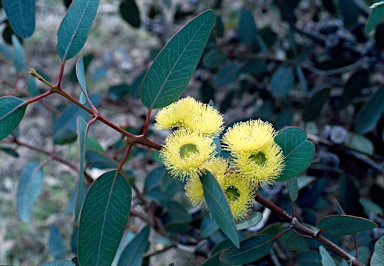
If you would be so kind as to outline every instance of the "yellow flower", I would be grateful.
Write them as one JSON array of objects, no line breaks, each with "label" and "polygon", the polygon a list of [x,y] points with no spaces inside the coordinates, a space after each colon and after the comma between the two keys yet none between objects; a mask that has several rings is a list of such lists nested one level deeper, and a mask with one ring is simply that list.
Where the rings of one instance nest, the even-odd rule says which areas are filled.
[{"label": "yellow flower", "polygon": [[244,179],[242,175],[233,171],[229,171],[231,172],[227,172],[223,179],[222,178],[219,182],[226,196],[230,206],[234,219],[238,221],[239,220],[244,218],[249,212],[252,205],[252,200],[254,199],[256,187],[250,183],[247,179]]},{"label": "yellow flower", "polygon": [[178,129],[166,138],[164,147],[160,152],[160,156],[165,166],[170,172],[173,177],[178,177],[183,181],[187,176],[198,175],[203,171],[202,165],[208,160],[214,157],[216,147],[213,141],[213,139],[203,135],[198,132],[184,129]]},{"label": "yellow flower", "polygon": [[266,143],[273,142],[276,135],[276,132],[273,127],[271,123],[263,121],[259,119],[257,120],[249,120],[251,121],[237,123],[232,127],[227,130],[222,139],[224,149],[231,151],[231,153],[236,154],[240,152],[257,150],[264,146]]},{"label": "yellow flower", "polygon": [[193,206],[199,206],[205,201],[203,187],[199,177],[197,176],[191,176],[187,181],[186,185],[185,186],[185,190],[186,194],[190,201]]},{"label": "yellow flower", "polygon": [[223,158],[219,157],[215,157],[208,161],[203,164],[203,166],[204,170],[209,171],[212,175],[216,177],[217,180],[221,180],[224,176],[228,169],[228,165],[229,165],[227,160]]},{"label": "yellow flower", "polygon": [[215,109],[209,105],[201,103],[190,97],[186,97],[166,107],[159,111],[156,117],[156,127],[160,129],[179,128],[185,128],[200,132],[200,133],[215,136],[219,135],[223,129],[223,124],[224,124],[222,115]]},{"label": "yellow flower", "polygon": [[261,147],[257,149],[243,151],[233,155],[233,167],[245,177],[250,179],[253,183],[261,186],[266,185],[272,184],[274,181],[280,174],[284,168],[284,158],[281,147],[274,142],[270,142],[265,144]]}]

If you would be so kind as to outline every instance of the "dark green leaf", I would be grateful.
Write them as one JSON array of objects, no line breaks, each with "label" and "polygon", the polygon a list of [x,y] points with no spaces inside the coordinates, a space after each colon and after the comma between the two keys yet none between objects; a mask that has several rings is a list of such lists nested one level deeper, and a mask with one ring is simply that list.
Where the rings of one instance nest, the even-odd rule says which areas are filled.
[{"label": "dark green leaf", "polygon": [[14,35],[12,35],[12,41],[14,49],[13,50],[13,58],[14,66],[17,72],[21,72],[24,69],[25,65],[25,55],[23,47],[21,43],[18,38]]},{"label": "dark green leaf", "polygon": [[[82,57],[84,69],[84,71],[86,74],[88,70],[90,65],[94,58],[95,57],[93,53],[88,53]],[[77,65],[78,64],[74,65],[69,75],[69,78],[71,82],[76,83],[78,82],[77,75],[77,71],[76,69]],[[84,75],[85,77],[85,74]]]},{"label": "dark green leaf", "polygon": [[381,266],[383,261],[384,261],[384,236],[382,236],[376,241],[373,254],[371,258],[370,265],[373,266]]},{"label": "dark green leaf", "polygon": [[142,265],[143,255],[148,245],[148,239],[150,230],[150,226],[145,226],[135,238],[130,241],[128,245],[124,248],[120,257],[117,265],[119,266],[134,265]]},{"label": "dark green leaf", "polygon": [[59,55],[62,60],[67,60],[73,57],[81,50],[85,43],[90,30],[97,12],[99,0],[83,0],[81,1],[73,1],[66,14],[62,21],[57,34],[58,36],[58,42],[57,46]]},{"label": "dark green leaf", "polygon": [[172,222],[176,221],[188,223],[192,221],[191,217],[181,204],[178,203],[174,201],[171,201],[168,205],[168,210],[167,215]]},{"label": "dark green leaf", "polygon": [[224,64],[227,59],[227,57],[223,50],[219,48],[214,48],[210,50],[203,56],[202,62],[205,68],[212,69],[218,68],[220,65]]},{"label": "dark green leaf", "polygon": [[257,34],[257,29],[255,21],[252,12],[246,9],[241,11],[239,25],[238,29],[240,41],[244,44],[248,44],[248,45],[252,43],[256,40]]},{"label": "dark green leaf", "polygon": [[225,239],[213,247],[211,254],[212,254],[210,258],[204,262],[201,266],[219,266],[224,265],[220,262],[219,257],[220,255],[223,250],[228,248],[233,247],[233,246],[232,242],[228,239]]},{"label": "dark green leaf", "polygon": [[373,94],[369,101],[364,105],[357,115],[356,119],[354,122],[354,126],[357,133],[363,134],[367,133],[371,131],[376,127],[377,123],[382,115],[384,110],[384,86],[383,86],[374,94]]},{"label": "dark green leaf", "polygon": [[[308,244],[306,240],[295,231],[291,230],[286,233],[280,237],[280,240],[283,245],[287,250],[298,251],[303,251],[308,250]],[[284,226],[280,228],[280,233],[288,228]]]},{"label": "dark green leaf", "polygon": [[282,148],[285,159],[285,167],[283,171],[279,177],[278,177],[277,181],[282,181],[287,180],[302,173],[304,171],[309,167],[312,161],[314,155],[315,147],[313,143],[306,140],[306,133],[302,129],[291,127],[283,130],[279,132],[274,141]]},{"label": "dark green leaf", "polygon": [[35,28],[35,0],[2,0],[2,4],[5,12],[10,23],[15,33],[22,38],[26,38],[30,37],[33,33]]},{"label": "dark green leaf", "polygon": [[252,212],[251,214],[247,216],[244,220],[238,221],[240,222],[236,224],[237,230],[240,230],[248,228],[253,226],[259,223],[263,217],[261,212]]},{"label": "dark green leaf", "polygon": [[349,235],[354,234],[368,230],[376,228],[377,224],[367,219],[362,218],[353,216],[345,215],[330,215],[323,218],[319,221],[319,228],[329,234],[337,236]]},{"label": "dark green leaf", "polygon": [[75,266],[76,264],[71,261],[65,260],[56,260],[54,261],[53,261],[45,263],[39,264],[41,266]]},{"label": "dark green leaf", "polygon": [[348,132],[347,136],[347,140],[345,141],[345,145],[348,147],[360,152],[365,153],[369,155],[373,155],[374,153],[374,147],[373,143],[369,139],[362,135]]},{"label": "dark green leaf", "polygon": [[224,24],[222,20],[222,17],[221,16],[218,16],[216,17],[215,30],[216,35],[218,38],[222,38],[224,35],[225,27],[224,29]]},{"label": "dark green leaf", "polygon": [[214,83],[216,87],[220,87],[225,86],[237,80],[237,79],[241,73],[242,66],[240,63],[236,62],[232,62],[225,65],[223,67],[216,75],[214,79]]},{"label": "dark green leaf", "polygon": [[322,109],[325,103],[328,101],[330,90],[329,88],[323,88],[315,93],[311,98],[303,110],[302,119],[305,122],[314,120],[319,116]]},{"label": "dark green leaf", "polygon": [[85,159],[89,167],[92,168],[104,169],[117,168],[118,164],[118,162],[113,160],[106,156],[104,152],[97,151],[93,150],[87,150],[85,154]]},{"label": "dark green leaf", "polygon": [[299,190],[297,177],[294,177],[286,181],[287,183],[287,187],[288,193],[292,202],[296,201],[296,200],[298,197],[298,190]]},{"label": "dark green leaf", "polygon": [[26,110],[26,106],[23,106],[24,101],[18,98],[10,96],[0,97],[0,141],[10,134],[18,125],[22,119]]},{"label": "dark green leaf", "polygon": [[141,92],[141,99],[144,105],[149,109],[156,108],[162,108],[172,103],[177,100],[185,89],[200,59],[214,23],[215,19],[215,14],[211,9],[200,14],[179,31],[167,44],[158,55],[148,71],[142,85]]},{"label": "dark green leaf", "polygon": [[43,172],[39,163],[37,162],[28,162],[23,168],[20,179],[17,192],[17,210],[20,218],[24,223],[28,222],[35,202],[39,196],[41,192],[43,185],[43,181],[44,177]]},{"label": "dark green leaf", "polygon": [[82,265],[111,265],[123,234],[130,212],[131,198],[132,194],[130,185],[124,177],[115,171],[105,173],[101,176],[91,185],[84,203],[80,219],[79,233],[78,252],[79,263]]},{"label": "dark green leaf", "polygon": [[19,154],[13,149],[6,147],[0,147],[0,151],[2,151],[12,156],[17,158],[18,156],[19,158]]},{"label": "dark green leaf", "polygon": [[375,3],[371,6],[370,7],[372,10],[370,15],[369,15],[365,30],[368,33],[376,27],[384,16],[384,3],[382,0],[381,2]]},{"label": "dark green leaf", "polygon": [[4,56],[3,57],[10,61],[14,60],[13,59],[13,56],[12,51],[8,45],[1,43],[0,44],[0,54]]},{"label": "dark green leaf", "polygon": [[161,175],[161,192],[163,192],[163,193],[167,191],[167,190],[174,181],[173,177],[166,171],[165,174]]},{"label": "dark green leaf", "polygon": [[141,24],[140,13],[140,12],[137,5],[136,4],[135,0],[123,0],[120,5],[119,7],[120,13],[124,20],[130,24],[132,26],[136,28],[139,28]]},{"label": "dark green leaf", "polygon": [[214,233],[219,229],[219,227],[215,221],[211,217],[207,215],[208,216],[205,216],[201,223],[200,227],[201,235],[203,238],[207,238],[208,237]]},{"label": "dark green leaf", "polygon": [[364,212],[368,215],[370,215],[370,213],[374,213],[376,214],[383,215],[383,210],[379,205],[375,203],[370,200],[364,198],[360,198],[359,201],[362,206],[363,206],[364,210]]},{"label": "dark green leaf", "polygon": [[239,247],[239,239],[238,237],[234,219],[228,202],[226,197],[222,189],[216,179],[211,173],[207,173],[200,177],[200,180],[203,186],[205,200],[209,210],[213,218],[219,226],[236,247]]},{"label": "dark green leaf", "polygon": [[321,257],[319,253],[317,252],[309,251],[305,251],[307,252],[301,252],[296,255],[296,266],[309,266],[307,265],[316,266],[322,266],[321,261]]},{"label": "dark green leaf", "polygon": [[233,247],[223,252],[220,256],[220,261],[226,264],[232,264],[239,265],[250,263],[259,259],[263,257],[268,254],[274,243],[273,236],[269,235],[265,235],[261,234],[263,235],[258,235],[245,241],[240,244],[240,248]]},{"label": "dark green leaf", "polygon": [[167,232],[173,234],[181,234],[189,232],[191,230],[191,226],[187,223],[185,222],[175,221],[173,222],[167,223],[164,227]]},{"label": "dark green leaf", "polygon": [[353,73],[346,83],[343,90],[343,94],[342,94],[338,107],[339,111],[343,109],[347,106],[352,103],[352,102],[355,97],[360,95],[362,89],[363,89],[370,86],[369,76],[370,74],[367,69],[360,69],[362,70],[358,70],[354,73]]},{"label": "dark green leaf", "polygon": [[65,257],[65,248],[63,240],[59,230],[57,226],[53,224],[50,227],[50,233],[48,242],[49,248],[53,257],[56,259],[63,258]]},{"label": "dark green leaf", "polygon": [[29,93],[33,96],[37,96],[38,92],[37,84],[36,83],[36,79],[34,77],[30,76],[28,78],[28,89]]},{"label": "dark green leaf", "polygon": [[123,83],[121,84],[115,85],[109,88],[108,93],[109,98],[113,101],[121,100],[124,96],[128,95],[130,91],[130,86],[127,84]]},{"label": "dark green leaf", "polygon": [[319,250],[321,257],[321,262],[323,266],[336,266],[335,262],[334,261],[326,249],[322,246],[321,247],[320,245]]},{"label": "dark green leaf", "polygon": [[145,76],[146,76],[147,70],[145,70],[142,72],[137,76],[135,78],[130,87],[131,87],[132,96],[135,98],[139,98],[140,96],[140,88]]},{"label": "dark green leaf", "polygon": [[339,6],[339,11],[343,19],[345,26],[351,26],[355,24],[358,20],[359,10],[358,6],[355,4],[354,0],[338,0]]},{"label": "dark green leaf", "polygon": [[82,57],[77,61],[76,66],[76,71],[77,79],[82,90],[79,101],[83,104],[87,103],[87,91],[85,79],[85,74],[84,61]]},{"label": "dark green leaf", "polygon": [[290,67],[286,66],[281,66],[276,70],[272,76],[271,83],[271,91],[273,96],[277,98],[282,98],[286,96],[293,85],[294,83],[294,69]]},{"label": "dark green leaf", "polygon": [[306,78],[303,71],[301,67],[296,67],[295,70],[299,80],[299,83],[303,91],[308,91],[308,86]]}]

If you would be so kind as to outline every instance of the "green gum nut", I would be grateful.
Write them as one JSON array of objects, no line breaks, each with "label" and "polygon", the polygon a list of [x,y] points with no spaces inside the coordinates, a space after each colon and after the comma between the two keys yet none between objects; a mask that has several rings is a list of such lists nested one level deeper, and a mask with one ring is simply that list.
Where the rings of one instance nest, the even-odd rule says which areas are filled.
[{"label": "green gum nut", "polygon": [[259,152],[257,153],[252,155],[248,158],[250,159],[255,162],[255,163],[259,165],[263,165],[265,164],[267,160],[265,154],[261,152]]},{"label": "green gum nut", "polygon": [[179,151],[180,157],[183,159],[185,159],[196,153],[199,153],[197,146],[194,144],[186,144],[182,146]]},{"label": "green gum nut", "polygon": [[228,187],[225,191],[225,194],[227,198],[230,202],[234,202],[235,201],[239,198],[240,194],[237,188],[233,186]]}]

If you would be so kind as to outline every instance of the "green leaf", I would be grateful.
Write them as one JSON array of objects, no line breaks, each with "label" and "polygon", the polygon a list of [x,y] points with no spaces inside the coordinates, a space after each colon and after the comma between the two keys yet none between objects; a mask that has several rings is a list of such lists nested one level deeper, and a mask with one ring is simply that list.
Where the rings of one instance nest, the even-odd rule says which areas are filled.
[{"label": "green leaf", "polygon": [[0,43],[0,54],[4,56],[3,57],[10,61],[14,60],[13,59],[13,56],[11,48],[7,45],[2,43]]},{"label": "green leaf", "polygon": [[270,83],[272,95],[277,98],[282,98],[286,96],[293,85],[294,83],[294,68],[286,66],[280,66],[273,74],[272,76],[271,83]]},{"label": "green leaf", "polygon": [[359,8],[358,7],[355,3],[354,0],[338,0],[339,6],[339,11],[343,19],[345,26],[351,26],[355,24],[358,19],[359,12]]},{"label": "green leaf", "polygon": [[370,99],[362,108],[359,112],[354,122],[354,126],[357,133],[364,134],[369,132],[373,130],[376,126],[379,120],[383,113],[384,109],[384,86],[382,86]]},{"label": "green leaf", "polygon": [[371,13],[368,18],[365,30],[368,33],[376,27],[384,16],[384,1],[379,2],[375,3],[369,7],[372,9]]},{"label": "green leaf", "polygon": [[362,135],[348,132],[347,136],[347,140],[345,141],[345,145],[348,147],[360,152],[365,153],[369,155],[373,155],[374,153],[374,146],[372,142],[369,139]]},{"label": "green leaf", "polygon": [[214,233],[219,229],[219,227],[215,221],[211,217],[207,215],[203,219],[200,226],[201,236],[204,238],[206,238],[210,236]]},{"label": "green leaf", "polygon": [[319,248],[319,250],[321,257],[321,262],[323,266],[336,266],[336,265],[334,261],[331,256],[325,248],[321,245]]},{"label": "green leaf", "polygon": [[315,147],[313,143],[306,140],[306,132],[299,128],[290,127],[279,132],[275,138],[275,142],[282,148],[285,159],[285,167],[282,173],[277,179],[277,181],[282,181],[287,180],[302,173],[304,171],[309,167],[312,161],[314,155]]},{"label": "green leaf", "polygon": [[168,233],[173,234],[181,234],[189,232],[191,230],[191,226],[188,223],[184,222],[176,221],[172,221],[174,222],[167,223],[164,227],[164,228]]},{"label": "green leaf", "polygon": [[18,125],[22,119],[26,110],[26,106],[23,106],[24,101],[18,98],[10,96],[0,97],[0,141],[10,134]]},{"label": "green leaf", "polygon": [[214,79],[214,84],[216,87],[220,87],[225,86],[237,80],[237,79],[241,73],[242,65],[238,62],[232,62],[223,66],[223,67],[216,75]]},{"label": "green leaf", "polygon": [[148,239],[150,230],[150,226],[145,226],[135,238],[131,240],[122,252],[117,265],[119,266],[132,265],[142,265],[143,257],[143,256],[148,245]]},{"label": "green leaf", "polygon": [[202,63],[204,66],[205,67],[209,69],[213,69],[218,68],[218,67],[226,62],[227,58],[226,54],[224,53],[222,49],[218,48],[214,48],[210,50],[203,56]]},{"label": "green leaf", "polygon": [[139,28],[141,24],[140,13],[137,5],[135,1],[133,0],[123,0],[120,5],[119,8],[120,13],[124,20],[130,24],[132,26],[136,28]]},{"label": "green leaf", "polygon": [[364,198],[360,198],[359,201],[362,206],[363,206],[364,210],[364,212],[368,215],[371,213],[380,214],[378,215],[383,215],[383,210],[379,205],[375,203],[370,200]]},{"label": "green leaf", "polygon": [[38,94],[38,88],[36,83],[36,79],[34,77],[30,76],[28,78],[28,92],[33,96],[37,96]]},{"label": "green leaf", "polygon": [[106,156],[104,152],[102,152],[94,150],[87,150],[85,154],[85,160],[90,168],[104,169],[117,168],[118,164],[118,162],[113,160]]},{"label": "green leaf", "polygon": [[85,74],[84,61],[82,57],[77,61],[76,66],[76,73],[77,79],[81,88],[82,92],[79,99],[80,103],[84,104],[87,103],[87,91],[85,79]]},{"label": "green leaf", "polygon": [[85,184],[84,172],[85,168],[85,149],[86,145],[87,137],[88,126],[86,121],[80,116],[78,116],[77,119],[77,129],[78,147],[79,169],[79,175],[77,187],[77,193],[75,219],[75,223],[77,223],[79,219],[80,212],[84,201],[86,189]]},{"label": "green leaf", "polygon": [[274,243],[273,236],[269,235],[265,235],[261,234],[247,240],[241,243],[239,248],[232,247],[225,251],[220,255],[220,261],[225,264],[230,264],[241,265],[253,262],[263,257],[268,254]]},{"label": "green leaf", "polygon": [[91,186],[87,194],[81,214],[79,230],[78,253],[79,263],[82,265],[111,265],[123,234],[130,212],[131,198],[132,194],[130,185],[124,177],[115,171],[111,171],[104,174],[97,179]]},{"label": "green leaf", "polygon": [[[280,240],[283,245],[287,250],[296,251],[303,251],[308,250],[309,247],[307,241],[295,231],[294,230],[290,230],[280,237]],[[283,226],[280,229],[280,233],[288,228]]]},{"label": "green leaf", "polygon": [[246,9],[241,11],[239,25],[238,30],[241,43],[246,44],[244,45],[249,45],[255,41],[257,36],[257,29],[255,21],[252,12]]},{"label": "green leaf", "polygon": [[226,235],[233,243],[238,248],[240,244],[235,223],[229,204],[225,195],[222,189],[216,179],[210,172],[201,176],[200,179],[203,187],[205,200],[209,210],[213,218],[222,230]]},{"label": "green leaf", "polygon": [[19,156],[19,154],[13,149],[6,147],[0,147],[0,151],[2,151],[13,157],[18,158]]},{"label": "green leaf", "polygon": [[57,46],[58,50],[58,54],[63,61],[67,60],[73,57],[81,50],[85,43],[90,30],[97,12],[99,0],[75,0],[71,5],[62,21],[57,34],[58,36],[58,42]]},{"label": "green leaf", "polygon": [[371,258],[370,265],[373,266],[381,266],[383,261],[384,261],[384,236],[382,236],[376,241],[373,254]]},{"label": "green leaf", "polygon": [[295,258],[296,260],[296,262],[295,266],[309,266],[307,265],[316,266],[321,266],[321,257],[319,253],[318,252],[308,251],[304,251],[306,252],[301,252],[297,254]]},{"label": "green leaf", "polygon": [[6,14],[9,22],[11,25],[13,30],[16,34],[22,38],[26,38],[30,37],[33,33],[35,28],[35,0],[2,0],[3,7]]},{"label": "green leaf", "polygon": [[348,215],[330,215],[323,218],[319,221],[319,228],[331,235],[339,236],[355,234],[361,232],[372,229],[376,228],[377,224],[367,219],[362,218]]},{"label": "green leaf", "polygon": [[25,55],[23,47],[21,43],[18,38],[14,35],[12,35],[12,42],[14,47],[13,52],[13,58],[14,66],[17,72],[21,72],[24,69],[25,65]]},{"label": "green leaf", "polygon": [[59,230],[57,226],[53,224],[51,224],[50,229],[49,239],[48,242],[49,248],[53,257],[56,259],[63,258],[65,257],[65,248],[63,240]]},{"label": "green leaf", "polygon": [[179,221],[187,223],[191,222],[192,219],[191,218],[190,214],[186,211],[182,205],[177,202],[173,201],[172,201],[168,204],[168,208],[167,217],[172,221]]},{"label": "green leaf", "polygon": [[43,186],[43,182],[44,176],[41,166],[38,162],[32,162],[29,162],[23,167],[17,191],[17,210],[20,218],[22,222],[26,223],[28,222],[35,202],[39,196],[41,192]]},{"label": "green leaf", "polygon": [[297,76],[298,76],[300,87],[301,87],[303,91],[308,91],[308,84],[304,73],[301,67],[296,67],[295,70]]},{"label": "green leaf", "polygon": [[314,94],[306,105],[303,111],[302,118],[302,120],[306,122],[315,120],[320,114],[321,111],[323,107],[328,100],[329,96],[330,90],[328,87],[322,89],[318,91]]},{"label": "green leaf", "polygon": [[141,90],[141,99],[144,105],[149,109],[156,108],[162,108],[172,103],[177,100],[185,89],[200,59],[209,36],[215,20],[215,13],[211,10],[207,10],[192,20],[175,35],[173,37],[161,51],[156,58],[144,78]]},{"label": "green leaf", "polygon": [[210,258],[205,261],[201,266],[220,266],[224,264],[220,263],[219,257],[224,249],[227,249],[234,246],[233,245],[232,243],[229,239],[225,239],[214,246],[211,252],[212,256],[211,254]]},{"label": "green leaf", "polygon": [[108,91],[108,97],[113,101],[117,101],[122,99],[122,98],[130,93],[130,89],[131,89],[129,85],[124,83],[120,83],[122,84],[115,85],[110,87]]},{"label": "green leaf", "polygon": [[165,170],[165,174],[161,175],[161,186],[160,188],[163,193],[167,191],[167,190],[174,181],[173,177],[166,171]]},{"label": "green leaf", "polygon": [[294,177],[286,181],[287,183],[287,187],[288,193],[292,202],[296,201],[296,200],[298,197],[298,189],[299,191],[298,181],[297,177]]},{"label": "green leaf", "polygon": [[237,230],[240,230],[248,228],[253,226],[259,223],[263,217],[261,212],[252,212],[251,214],[247,216],[244,220],[238,221],[240,222],[236,224]]},{"label": "green leaf", "polygon": [[56,260],[54,261],[53,261],[45,263],[39,264],[41,266],[75,266],[76,264],[71,261],[65,260]]},{"label": "green leaf", "polygon": [[370,74],[368,70],[366,69],[360,69],[353,73],[348,80],[345,85],[343,91],[340,101],[338,105],[338,109],[341,110],[348,106],[350,104],[351,104],[355,97],[359,96],[361,94],[361,90],[370,86],[369,76]]}]

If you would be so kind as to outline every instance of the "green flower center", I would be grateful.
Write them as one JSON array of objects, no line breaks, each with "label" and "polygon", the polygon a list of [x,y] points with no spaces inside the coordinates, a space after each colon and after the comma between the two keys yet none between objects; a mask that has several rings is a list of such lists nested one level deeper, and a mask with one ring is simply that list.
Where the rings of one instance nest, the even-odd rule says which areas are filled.
[{"label": "green flower center", "polygon": [[227,198],[230,202],[234,202],[235,201],[239,198],[240,194],[238,189],[237,188],[233,186],[229,186],[225,191],[225,194]]},{"label": "green flower center", "polygon": [[196,153],[199,153],[197,146],[194,144],[186,144],[182,146],[179,151],[180,157],[183,159],[189,158],[192,155]]},{"label": "green flower center", "polygon": [[255,163],[259,165],[263,165],[265,164],[267,160],[265,154],[261,152],[259,152],[257,153],[252,155],[248,158],[250,159],[255,162]]}]

